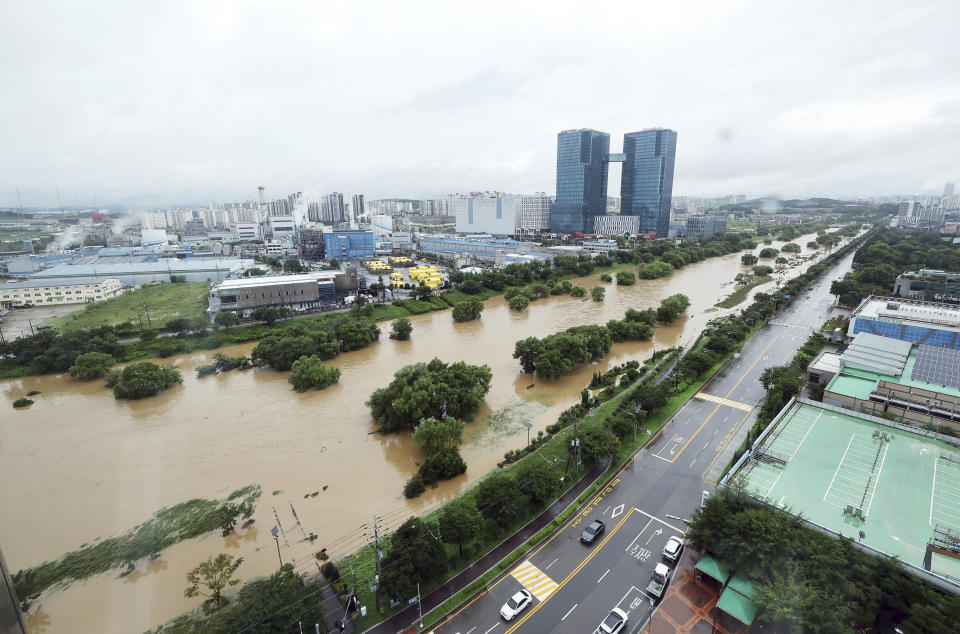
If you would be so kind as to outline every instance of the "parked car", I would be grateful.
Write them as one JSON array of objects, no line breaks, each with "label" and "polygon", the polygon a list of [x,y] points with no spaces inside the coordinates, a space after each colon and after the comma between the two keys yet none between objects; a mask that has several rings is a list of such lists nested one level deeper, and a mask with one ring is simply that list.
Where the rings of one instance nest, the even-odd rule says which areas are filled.
[{"label": "parked car", "polygon": [[502,607],[500,613],[503,618],[507,621],[511,621],[532,602],[532,596],[530,592],[524,589],[519,591],[510,598]]},{"label": "parked car", "polygon": [[594,634],[617,634],[623,629],[628,619],[628,615],[620,609],[615,607],[601,623],[596,630]]},{"label": "parked car", "polygon": [[600,520],[593,520],[582,532],[580,538],[581,541],[586,544],[592,544],[595,539],[605,531],[605,524]]},{"label": "parked car", "polygon": [[673,562],[677,561],[682,553],[683,547],[683,542],[681,538],[672,535],[669,539],[662,552],[663,557]]}]

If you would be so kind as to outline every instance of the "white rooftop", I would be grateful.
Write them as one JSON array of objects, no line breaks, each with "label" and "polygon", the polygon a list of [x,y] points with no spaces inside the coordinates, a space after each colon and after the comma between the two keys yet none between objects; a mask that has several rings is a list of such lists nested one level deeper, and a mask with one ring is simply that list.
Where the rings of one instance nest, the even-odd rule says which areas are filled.
[{"label": "white rooftop", "polygon": [[871,297],[864,300],[854,312],[853,317],[857,317],[891,319],[901,321],[912,321],[927,324],[956,328],[960,327],[960,309],[952,305],[929,302],[881,297]]},{"label": "white rooftop", "polygon": [[841,366],[897,377],[901,375],[912,347],[912,343],[888,337],[884,337],[865,332],[860,332],[855,337],[853,342],[841,356]]},{"label": "white rooftop", "polygon": [[227,279],[222,282],[216,287],[221,290],[236,290],[254,287],[273,286],[289,284],[317,282],[321,280],[331,280],[341,273],[338,269],[329,271],[315,272],[310,273],[279,276],[262,276],[256,277]]}]

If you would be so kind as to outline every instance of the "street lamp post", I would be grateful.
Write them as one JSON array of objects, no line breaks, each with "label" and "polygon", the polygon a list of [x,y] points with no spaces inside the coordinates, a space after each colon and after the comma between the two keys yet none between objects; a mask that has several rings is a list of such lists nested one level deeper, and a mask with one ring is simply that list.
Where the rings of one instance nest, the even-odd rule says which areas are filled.
[{"label": "street lamp post", "polygon": [[527,431],[527,438],[528,442],[527,445],[529,448],[530,444],[530,430],[532,427],[532,423],[528,422],[524,422],[523,424]]}]

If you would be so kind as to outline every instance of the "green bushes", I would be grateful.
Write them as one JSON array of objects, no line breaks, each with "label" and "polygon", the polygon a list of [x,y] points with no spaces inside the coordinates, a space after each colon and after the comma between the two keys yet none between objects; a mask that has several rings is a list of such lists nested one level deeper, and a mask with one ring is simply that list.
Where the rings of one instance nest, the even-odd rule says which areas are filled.
[{"label": "green bushes", "polygon": [[339,368],[323,365],[323,360],[316,356],[305,356],[293,363],[288,381],[298,392],[304,392],[312,387],[323,389],[339,381],[341,373]]},{"label": "green bushes", "polygon": [[257,366],[269,366],[277,370],[285,371],[290,369],[295,361],[305,356],[316,356],[324,360],[333,358],[340,352],[340,346],[337,340],[326,331],[294,335],[274,335],[264,338],[251,352],[252,363]]},{"label": "green bushes", "polygon": [[411,321],[407,318],[398,318],[393,323],[391,332],[389,336],[391,339],[400,340],[409,340],[413,327]]},{"label": "green bushes", "polygon": [[613,278],[612,277],[609,273],[604,273],[600,275],[600,280],[604,282],[612,282]]},{"label": "green bushes", "polygon": [[662,300],[656,312],[657,320],[668,324],[674,321],[689,307],[690,303],[689,298],[682,294],[676,294]]},{"label": "green bushes", "polygon": [[78,356],[75,360],[74,364],[69,369],[69,376],[83,380],[92,380],[102,377],[116,363],[113,357],[109,354],[97,352],[90,352]]},{"label": "green bushes", "polygon": [[600,326],[577,326],[541,339],[532,337],[516,342],[513,357],[519,360],[524,371],[530,373],[535,372],[540,376],[554,378],[572,373],[577,363],[581,363],[601,358],[607,354],[612,346],[612,338],[607,328]]},{"label": "green bushes", "polygon": [[623,285],[625,286],[634,285],[636,281],[636,278],[634,274],[630,272],[621,271],[616,274],[617,285]]},{"label": "green bushes", "polygon": [[107,378],[107,385],[114,390],[115,398],[134,400],[156,395],[174,385],[182,382],[182,376],[179,370],[172,366],[161,366],[148,362],[138,362],[128,366],[121,371],[113,371]]},{"label": "green bushes", "polygon": [[774,272],[774,270],[772,267],[765,265],[757,265],[752,268],[753,274],[759,277],[768,276]]},{"label": "green bushes", "polygon": [[780,251],[786,253],[800,253],[801,249],[800,245],[792,242],[788,242],[781,247]]},{"label": "green bushes", "polygon": [[660,261],[656,261],[641,267],[638,274],[641,279],[655,279],[664,277],[669,275],[674,271],[674,266],[666,262]]},{"label": "green bushes", "polygon": [[34,403],[33,400],[26,397],[21,397],[13,401],[13,408],[22,408],[30,405]]},{"label": "green bushes", "polygon": [[530,301],[526,296],[522,294],[518,294],[511,298],[508,302],[509,307],[514,310],[519,311],[526,310],[529,305]]},{"label": "green bushes", "polygon": [[596,286],[591,289],[591,296],[594,301],[598,302],[603,301],[605,294],[605,288],[600,286]]},{"label": "green bushes", "polygon": [[578,286],[573,286],[570,290],[571,297],[579,298],[586,296],[586,289],[582,287]]},{"label": "green bushes", "polygon": [[216,373],[217,371],[216,367],[211,364],[206,365],[201,365],[196,368],[197,377],[202,378]]},{"label": "green bushes", "polygon": [[777,257],[778,253],[779,253],[777,249],[770,247],[761,250],[759,254],[759,258],[764,259],[771,259]]},{"label": "green bushes", "polygon": [[457,322],[464,322],[474,320],[479,318],[483,309],[483,303],[479,300],[471,299],[461,302],[454,306],[452,313],[453,320]]}]

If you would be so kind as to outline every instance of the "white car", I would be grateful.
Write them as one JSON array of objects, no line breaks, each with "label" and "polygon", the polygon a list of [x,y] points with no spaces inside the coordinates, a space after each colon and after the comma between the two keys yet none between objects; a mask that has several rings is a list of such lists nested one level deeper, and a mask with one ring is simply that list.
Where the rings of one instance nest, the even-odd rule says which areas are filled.
[{"label": "white car", "polygon": [[683,541],[679,537],[671,536],[663,549],[662,553],[663,557],[673,562],[677,561],[682,553],[683,547]]},{"label": "white car", "polygon": [[617,634],[623,629],[628,619],[628,614],[620,609],[615,607],[603,621],[596,630],[594,634]]},{"label": "white car", "polygon": [[507,621],[511,621],[532,602],[532,594],[526,590],[520,590],[507,601],[501,609],[500,614]]}]

